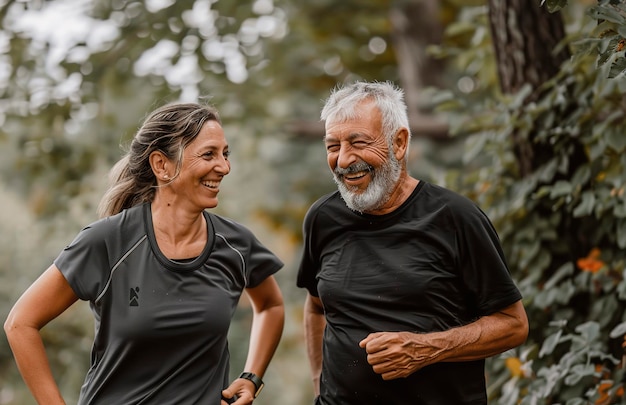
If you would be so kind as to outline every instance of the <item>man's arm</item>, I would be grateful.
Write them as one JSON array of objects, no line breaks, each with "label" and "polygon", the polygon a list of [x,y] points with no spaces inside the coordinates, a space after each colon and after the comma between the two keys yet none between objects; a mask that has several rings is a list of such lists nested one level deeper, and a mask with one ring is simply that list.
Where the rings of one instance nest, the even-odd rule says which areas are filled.
[{"label": "man's arm", "polygon": [[491,315],[482,317],[473,323],[446,331],[429,333],[393,332],[379,332],[368,335],[359,345],[366,350],[368,354],[367,358],[376,373],[381,374],[383,379],[387,380],[405,377],[430,364],[441,362],[453,362],[477,360],[493,356],[520,345],[526,340],[528,333],[528,320],[522,302],[519,301]]},{"label": "man's arm", "polygon": [[309,361],[314,388],[314,392],[317,397],[320,393],[320,387],[319,385],[322,367],[322,344],[323,334],[326,323],[323,307],[320,299],[309,294],[307,296],[304,307],[304,317],[305,339],[306,348]]}]

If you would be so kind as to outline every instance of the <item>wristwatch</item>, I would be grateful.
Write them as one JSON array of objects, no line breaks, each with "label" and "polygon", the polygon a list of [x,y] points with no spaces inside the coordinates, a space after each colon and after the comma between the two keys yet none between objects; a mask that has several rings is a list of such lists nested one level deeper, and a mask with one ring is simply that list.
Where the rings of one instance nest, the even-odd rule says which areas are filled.
[{"label": "wristwatch", "polygon": [[264,386],[262,379],[255,374],[250,372],[243,372],[239,377],[239,378],[246,379],[250,381],[255,385],[256,391],[254,394],[254,398],[257,398]]}]

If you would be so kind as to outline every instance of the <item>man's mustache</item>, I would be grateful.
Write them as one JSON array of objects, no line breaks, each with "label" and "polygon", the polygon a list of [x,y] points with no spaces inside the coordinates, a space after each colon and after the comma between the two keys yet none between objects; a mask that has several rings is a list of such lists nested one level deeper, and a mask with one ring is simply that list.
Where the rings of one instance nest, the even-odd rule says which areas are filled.
[{"label": "man's mustache", "polygon": [[335,175],[341,176],[358,172],[363,171],[370,171],[370,172],[374,170],[373,166],[363,162],[358,162],[360,163],[355,163],[351,165],[344,169],[345,168],[336,167],[334,171]]}]

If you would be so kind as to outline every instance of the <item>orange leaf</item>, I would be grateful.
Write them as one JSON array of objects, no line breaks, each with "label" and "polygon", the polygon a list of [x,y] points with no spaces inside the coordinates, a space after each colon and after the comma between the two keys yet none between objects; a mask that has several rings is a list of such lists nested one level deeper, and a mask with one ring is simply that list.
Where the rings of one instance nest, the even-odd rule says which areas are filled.
[{"label": "orange leaf", "polygon": [[505,364],[508,369],[513,377],[522,377],[523,375],[522,367],[522,363],[519,358],[515,357],[509,357],[505,359]]}]

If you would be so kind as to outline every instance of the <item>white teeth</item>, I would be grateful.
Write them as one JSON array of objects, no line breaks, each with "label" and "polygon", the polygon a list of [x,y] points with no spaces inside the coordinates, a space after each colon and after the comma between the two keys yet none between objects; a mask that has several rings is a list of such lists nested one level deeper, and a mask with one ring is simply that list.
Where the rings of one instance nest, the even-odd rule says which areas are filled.
[{"label": "white teeth", "polygon": [[364,176],[367,172],[358,172],[356,173],[352,173],[348,175],[344,175],[345,178],[349,180],[356,179]]},{"label": "white teeth", "polygon": [[212,188],[217,188],[219,186],[219,182],[203,182],[202,184],[207,187]]}]

